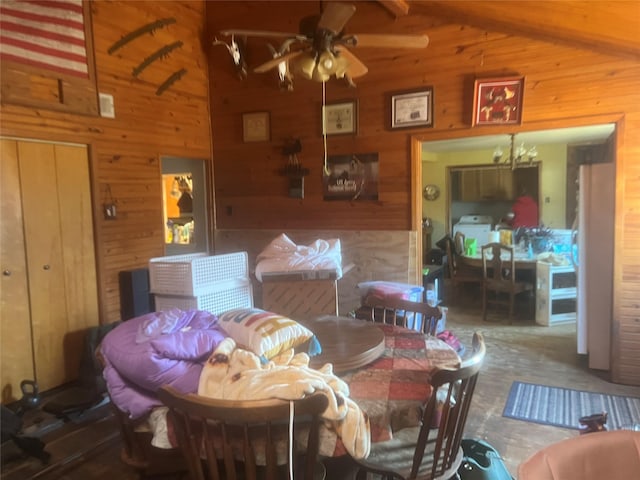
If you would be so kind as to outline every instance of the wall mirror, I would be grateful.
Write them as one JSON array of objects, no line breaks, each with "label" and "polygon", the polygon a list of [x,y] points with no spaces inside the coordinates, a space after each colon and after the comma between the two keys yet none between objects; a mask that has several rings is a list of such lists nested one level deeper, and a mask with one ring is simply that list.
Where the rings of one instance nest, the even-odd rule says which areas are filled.
[{"label": "wall mirror", "polygon": [[207,233],[208,229],[206,211],[205,162],[203,160],[172,157],[162,157],[161,161],[162,169],[162,182],[163,216],[165,255],[177,255],[208,251]]}]

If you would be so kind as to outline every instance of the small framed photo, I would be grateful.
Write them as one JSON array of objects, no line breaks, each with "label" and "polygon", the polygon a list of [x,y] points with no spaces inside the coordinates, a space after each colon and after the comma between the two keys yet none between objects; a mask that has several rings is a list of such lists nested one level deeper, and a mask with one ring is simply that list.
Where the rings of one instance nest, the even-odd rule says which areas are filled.
[{"label": "small framed photo", "polygon": [[518,125],[522,123],[522,112],[524,88],[524,77],[507,77],[503,78],[476,79],[474,83],[474,96],[472,126],[490,125]]},{"label": "small framed photo", "polygon": [[270,117],[269,112],[250,112],[242,114],[243,126],[243,140],[245,143],[252,142],[261,142],[270,140]]},{"label": "small framed photo", "polygon": [[421,89],[396,93],[391,95],[391,128],[433,127],[434,123],[433,114],[433,87],[427,87]]},{"label": "small framed photo", "polygon": [[337,103],[327,104],[322,107],[322,122],[323,128],[322,133],[328,135],[353,134],[357,133],[357,100],[349,100]]}]

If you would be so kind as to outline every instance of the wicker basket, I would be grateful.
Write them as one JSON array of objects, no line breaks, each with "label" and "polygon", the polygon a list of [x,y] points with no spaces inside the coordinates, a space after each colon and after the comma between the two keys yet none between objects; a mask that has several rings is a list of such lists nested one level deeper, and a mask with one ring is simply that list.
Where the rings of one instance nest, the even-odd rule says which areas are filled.
[{"label": "wicker basket", "polygon": [[205,254],[194,254],[152,258],[149,263],[150,292],[157,295],[164,295],[198,297],[219,289],[218,284],[232,280],[249,281],[248,256],[246,252],[237,252],[228,254],[209,256]]},{"label": "wicker basket", "polygon": [[167,310],[173,308],[177,308],[183,310],[189,310],[193,309],[209,311],[214,314],[220,314],[228,310],[239,308],[249,308],[253,307],[253,301],[252,286],[250,280],[242,280],[223,282],[218,283],[216,289],[205,294],[196,296],[155,295],[155,305],[156,311]]}]

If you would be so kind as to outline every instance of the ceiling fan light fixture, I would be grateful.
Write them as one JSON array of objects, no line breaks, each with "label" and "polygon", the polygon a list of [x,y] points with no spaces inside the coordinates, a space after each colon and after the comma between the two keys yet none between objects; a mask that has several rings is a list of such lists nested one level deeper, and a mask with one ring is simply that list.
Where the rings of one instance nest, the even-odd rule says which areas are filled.
[{"label": "ceiling fan light fixture", "polygon": [[310,53],[301,56],[300,60],[296,61],[296,67],[303,77],[309,80],[313,79],[313,75],[316,68],[316,59],[314,54]]},{"label": "ceiling fan light fixture", "polygon": [[342,56],[338,55],[335,57],[336,63],[335,74],[336,78],[340,79],[344,77],[348,70],[350,65],[348,60]]},{"label": "ceiling fan light fixture", "polygon": [[316,68],[313,73],[311,79],[318,82],[325,82],[329,80],[331,76],[330,74],[323,72],[320,68]]},{"label": "ceiling fan light fixture", "polygon": [[336,57],[329,51],[325,51],[320,54],[317,65],[317,70],[323,75],[327,75],[331,76],[335,72],[337,64]]}]

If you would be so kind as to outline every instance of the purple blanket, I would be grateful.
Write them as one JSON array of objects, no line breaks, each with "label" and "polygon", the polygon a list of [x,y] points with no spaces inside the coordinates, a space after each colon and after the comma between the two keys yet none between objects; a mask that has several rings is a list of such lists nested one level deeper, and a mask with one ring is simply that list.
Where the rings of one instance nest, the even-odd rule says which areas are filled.
[{"label": "purple blanket", "polygon": [[161,405],[154,394],[160,386],[167,384],[184,393],[193,393],[197,391],[200,373],[205,362],[210,354],[227,335],[218,326],[217,316],[205,311],[172,309],[167,311],[151,313],[123,322],[106,335],[101,344],[101,351],[105,361],[104,376],[110,396],[115,405],[132,419],[140,418],[149,412],[153,407]]}]

